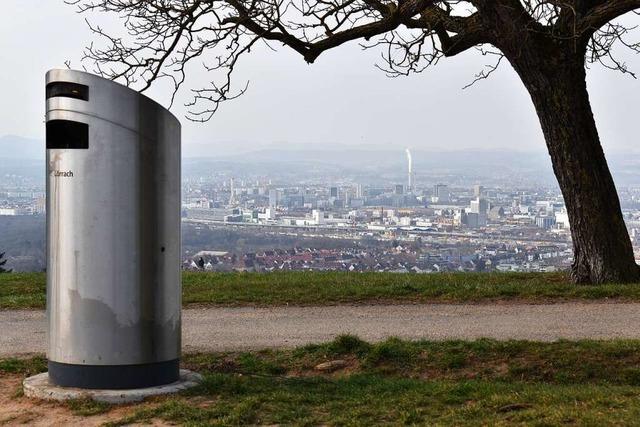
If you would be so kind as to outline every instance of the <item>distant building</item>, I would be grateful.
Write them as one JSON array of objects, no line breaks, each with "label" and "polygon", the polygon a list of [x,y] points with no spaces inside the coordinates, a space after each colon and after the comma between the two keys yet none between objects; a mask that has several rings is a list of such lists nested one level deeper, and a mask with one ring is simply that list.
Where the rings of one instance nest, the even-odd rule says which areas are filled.
[{"label": "distant building", "polygon": [[320,225],[324,223],[325,221],[324,216],[324,212],[319,210],[313,210],[312,213],[312,218],[316,225]]},{"label": "distant building", "polygon": [[215,221],[236,222],[240,222],[242,218],[241,210],[237,208],[233,209],[215,208],[211,209],[207,208],[204,209],[200,208],[188,208],[186,211],[187,218],[192,219]]},{"label": "distant building", "polygon": [[334,198],[338,198],[338,187],[330,187],[330,192],[329,196]]},{"label": "distant building", "polygon": [[230,178],[230,194],[229,203],[228,201],[229,206],[233,206],[237,204],[238,202],[236,198],[236,194],[235,183],[234,178]]},{"label": "distant building", "polygon": [[304,207],[305,199],[304,195],[300,194],[293,194],[282,198],[282,202],[281,204],[291,209],[292,208],[300,208]]},{"label": "distant building", "polygon": [[12,216],[29,215],[30,212],[26,209],[20,208],[0,208],[0,216]]},{"label": "distant building", "polygon": [[470,212],[473,213],[479,214],[486,215],[489,207],[489,204],[487,200],[478,197],[476,200],[472,200],[470,204]]},{"label": "distant building", "polygon": [[499,206],[492,206],[487,215],[489,220],[496,221],[505,216],[504,208],[503,208]]},{"label": "distant building", "polygon": [[258,220],[273,220],[276,218],[274,209],[268,208],[266,208],[264,212],[265,213],[258,213]]},{"label": "distant building", "polygon": [[545,216],[549,215],[553,215],[555,208],[554,202],[552,201],[544,200],[546,201],[537,201],[535,207],[536,205],[536,211],[539,212],[543,212]]},{"label": "distant building", "polygon": [[344,198],[344,206],[346,207],[350,206],[350,205],[352,198],[352,193],[349,189],[345,190],[343,194]]},{"label": "distant building", "polygon": [[466,225],[470,228],[486,227],[487,223],[487,214],[482,214],[470,212],[462,215],[462,223]]},{"label": "distant building", "polygon": [[397,184],[396,186],[395,184],[395,189],[394,193],[397,195],[403,195],[404,193],[404,186],[401,184]]},{"label": "distant building", "polygon": [[484,187],[481,185],[474,185],[473,189],[474,195],[474,197],[478,198],[482,196],[483,195]]},{"label": "distant building", "polygon": [[432,202],[441,204],[449,202],[449,195],[448,186],[445,184],[437,184],[434,186],[433,193]]},{"label": "distant building", "polygon": [[280,203],[281,196],[279,191],[275,189],[271,189],[269,192],[269,207],[275,209]]},{"label": "distant building", "polygon": [[547,229],[551,228],[555,225],[556,221],[555,217],[547,216],[537,216],[535,220],[536,226],[540,228]]},{"label": "distant building", "polygon": [[570,229],[570,224],[569,220],[568,213],[565,208],[560,212],[556,212],[555,215],[555,221],[558,228],[563,229]]}]

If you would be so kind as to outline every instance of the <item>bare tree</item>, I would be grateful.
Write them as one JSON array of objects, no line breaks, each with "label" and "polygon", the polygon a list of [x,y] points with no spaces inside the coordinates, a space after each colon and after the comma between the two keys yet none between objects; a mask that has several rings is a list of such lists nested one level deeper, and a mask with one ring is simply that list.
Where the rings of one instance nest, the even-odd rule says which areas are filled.
[{"label": "bare tree", "polygon": [[126,41],[105,33],[100,27],[91,26],[92,30],[108,40],[104,48],[89,46],[85,59],[92,63],[93,71],[110,78],[122,80],[144,92],[157,79],[169,78],[177,91],[185,82],[187,66],[197,58],[203,58],[215,79],[208,88],[195,89],[189,119],[199,121],[209,120],[221,103],[244,93],[246,86],[232,86],[232,74],[240,58],[259,42],[291,48],[311,64],[325,51],[356,39],[366,48],[383,48],[384,62],[378,66],[392,76],[419,72],[443,59],[474,48],[497,61],[475,79],[486,79],[504,58],[512,65],[530,94],[540,121],[554,169],[568,209],[574,250],[573,280],[580,283],[623,282],[637,281],[640,277],[614,185],[600,142],[586,87],[586,66],[594,62],[625,73],[633,74],[614,54],[614,46],[640,51],[640,45],[627,40],[631,29],[616,18],[640,8],[640,0],[242,0],[70,0],[84,12],[94,11],[120,14],[129,35]]}]

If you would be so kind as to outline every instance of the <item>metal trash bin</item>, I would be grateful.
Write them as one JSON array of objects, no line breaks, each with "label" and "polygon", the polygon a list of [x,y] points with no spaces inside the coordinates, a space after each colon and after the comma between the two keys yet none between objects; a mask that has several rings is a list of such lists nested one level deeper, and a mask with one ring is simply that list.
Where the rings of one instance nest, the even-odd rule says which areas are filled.
[{"label": "metal trash bin", "polygon": [[180,207],[181,126],[177,118],[160,105],[135,91],[109,80],[86,73],[72,70],[51,70],[46,76],[47,248],[47,272],[48,364],[50,382],[58,386],[98,389],[123,389],[148,387],[178,381],[181,341]]}]

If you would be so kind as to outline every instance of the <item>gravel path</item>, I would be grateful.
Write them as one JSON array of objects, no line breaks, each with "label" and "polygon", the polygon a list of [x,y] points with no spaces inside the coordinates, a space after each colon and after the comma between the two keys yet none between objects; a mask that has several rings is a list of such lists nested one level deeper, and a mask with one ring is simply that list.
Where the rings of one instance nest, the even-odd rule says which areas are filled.
[{"label": "gravel path", "polygon": [[[331,340],[338,334],[351,333],[370,341],[379,341],[391,335],[409,339],[471,339],[485,337],[500,339],[521,339],[547,341],[563,338],[568,339],[592,338],[597,339],[622,338],[640,338],[640,303],[563,303],[538,305],[514,304],[464,305],[435,304],[431,305],[384,305],[258,308],[212,308],[184,309],[183,314],[183,345],[185,351],[252,349],[270,347],[288,347]],[[0,311],[0,356],[40,352],[45,351],[45,317],[43,311]]]}]

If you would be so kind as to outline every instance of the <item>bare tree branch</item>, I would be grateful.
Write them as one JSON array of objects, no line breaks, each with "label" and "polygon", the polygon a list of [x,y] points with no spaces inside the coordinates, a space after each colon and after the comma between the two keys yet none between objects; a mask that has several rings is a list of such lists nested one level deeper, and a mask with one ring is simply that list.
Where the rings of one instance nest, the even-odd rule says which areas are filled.
[{"label": "bare tree branch", "polygon": [[584,34],[593,33],[609,22],[629,12],[640,9],[640,0],[613,0],[603,1],[601,0],[594,2],[598,4],[588,10],[588,12],[581,20],[578,26],[578,32]]},{"label": "bare tree branch", "polygon": [[[145,91],[155,82],[162,79],[169,80],[173,88],[171,104],[186,81],[187,67],[200,60],[213,77],[208,87],[191,91],[194,99],[188,104],[190,120],[207,121],[217,110],[220,103],[237,97],[247,91],[247,82],[236,86],[232,81],[234,73],[244,55],[265,42],[271,50],[281,44],[300,54],[305,61],[312,63],[324,52],[349,42],[363,40],[364,49],[379,48],[382,52],[382,63],[377,66],[393,77],[421,71],[438,63],[441,58],[454,56],[476,47],[482,52],[497,51],[481,47],[491,45],[509,58],[516,58],[529,43],[553,46],[572,45],[575,52],[587,51],[586,61],[631,74],[624,63],[615,59],[612,52],[615,44],[636,51],[639,45],[627,39],[632,28],[611,21],[622,14],[640,7],[640,0],[288,0],[65,0],[83,13],[101,12],[115,14],[124,18],[126,37],[117,37],[88,22],[89,28],[106,43],[102,47],[92,43],[86,50],[83,63],[90,65],[91,71]],[[486,78],[495,69],[490,66],[476,76],[474,82]]]}]

